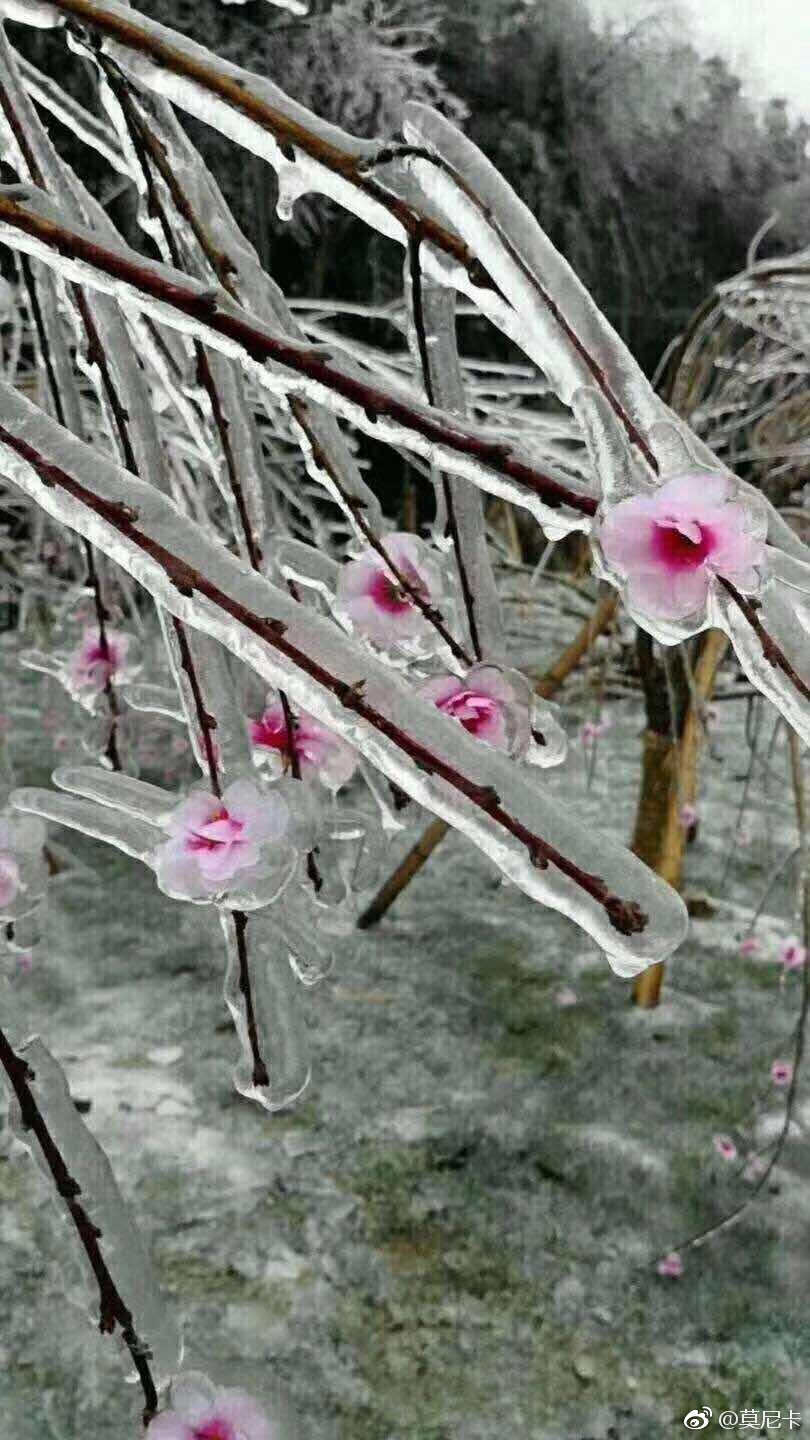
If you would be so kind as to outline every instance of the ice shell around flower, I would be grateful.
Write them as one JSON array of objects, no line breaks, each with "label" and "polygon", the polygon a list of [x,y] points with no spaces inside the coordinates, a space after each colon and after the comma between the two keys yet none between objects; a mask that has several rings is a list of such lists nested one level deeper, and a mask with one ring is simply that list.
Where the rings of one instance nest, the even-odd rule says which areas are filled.
[{"label": "ice shell around flower", "polygon": [[[357,632],[383,646],[389,646],[418,639],[429,629],[427,620],[402,587],[399,580],[376,550],[370,547],[340,568],[337,586],[337,601]],[[441,571],[429,550],[417,537],[407,532],[393,532],[382,539],[385,551],[401,574],[425,602],[434,605],[442,597]]]},{"label": "ice shell around flower", "polygon": [[417,693],[445,714],[459,722],[470,734],[493,747],[517,756],[524,754],[531,742],[528,697],[520,694],[517,686],[497,666],[481,665],[471,668],[463,679],[451,674],[435,676],[418,687]]},{"label": "ice shell around flower", "polygon": [[[293,743],[302,781],[315,777],[331,790],[338,790],[351,779],[357,767],[357,758],[352,748],[305,711],[297,708],[293,716]],[[272,691],[267,694],[265,709],[259,720],[249,721],[250,735],[257,761],[269,763],[277,772],[287,772],[291,767],[291,743],[285,710],[277,694]]]},{"label": "ice shell around flower", "polygon": [[714,576],[721,575],[747,595],[759,590],[767,522],[763,511],[746,499],[737,498],[731,478],[719,472],[704,472],[678,474],[653,493],[636,495],[606,509],[596,534],[608,569],[625,583],[627,604],[638,613],[656,619],[679,621],[703,616]]},{"label": "ice shell around flower", "polygon": [[132,637],[125,632],[106,627],[103,642],[98,626],[86,626],[83,632],[82,642],[67,658],[64,674],[64,683],[70,694],[88,708],[92,708],[97,698],[105,689],[109,683],[118,684],[135,673],[134,655]]},{"label": "ice shell around flower", "polygon": [[204,791],[193,791],[168,817],[166,825],[170,838],[155,854],[155,870],[159,885],[165,892],[178,898],[196,898],[221,893],[229,889],[228,882],[238,874],[243,885],[264,873],[263,848],[285,836],[289,820],[289,809],[278,794],[264,795],[251,780],[238,780],[228,787],[221,798]]},{"label": "ice shell around flower", "polygon": [[188,1376],[182,1385],[172,1385],[171,1408],[156,1416],[147,1427],[147,1440],[278,1440],[278,1431],[259,1402],[242,1390],[214,1387],[205,1376]]}]

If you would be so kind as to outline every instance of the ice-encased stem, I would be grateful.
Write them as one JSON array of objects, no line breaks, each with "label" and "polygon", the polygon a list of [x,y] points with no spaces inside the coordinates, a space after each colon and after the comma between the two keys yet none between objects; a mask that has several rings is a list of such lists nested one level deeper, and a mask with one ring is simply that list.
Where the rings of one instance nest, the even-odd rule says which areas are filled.
[{"label": "ice-encased stem", "polygon": [[147,259],[120,243],[115,244],[71,223],[34,191],[17,198],[6,188],[0,188],[0,232],[12,247],[25,249],[79,283],[99,288],[164,322],[194,334],[226,355],[233,356],[265,386],[289,394],[304,393],[322,401],[368,434],[405,446],[496,495],[528,508],[542,525],[551,519],[570,528],[586,528],[598,505],[594,496],[572,487],[568,476],[553,474],[551,466],[542,471],[515,453],[512,447],[470,423],[414,401],[407,391],[384,386],[344,359],[339,363],[323,348],[292,340],[249,315],[223,290],[204,286],[172,268]]},{"label": "ice-encased stem", "polygon": [[[221,918],[229,955],[224,995],[242,1047],[242,1057],[233,1075],[238,1092],[272,1112],[290,1106],[306,1090],[311,1074],[297,982],[288,957],[288,947],[272,909],[265,914],[223,913]],[[250,944],[249,970],[247,952],[248,936]]]},{"label": "ice-encased stem", "polygon": [[30,1153],[65,1207],[66,1216],[76,1233],[98,1295],[98,1329],[112,1335],[118,1327],[144,1394],[144,1423],[148,1423],[157,1409],[159,1391],[181,1364],[183,1346],[180,1331],[160,1291],[148,1252],[117,1186],[109,1161],[76,1109],[63,1070],[38,1036],[26,1042],[18,1054],[0,1029],[0,1063],[13,1098],[10,1117],[12,1131]]}]

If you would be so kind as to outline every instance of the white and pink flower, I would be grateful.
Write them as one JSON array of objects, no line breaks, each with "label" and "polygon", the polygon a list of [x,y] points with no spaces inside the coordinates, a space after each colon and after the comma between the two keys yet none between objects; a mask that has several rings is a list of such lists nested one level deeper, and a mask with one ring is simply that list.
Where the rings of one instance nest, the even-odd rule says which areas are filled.
[{"label": "white and pink flower", "polygon": [[239,875],[239,885],[248,884],[265,872],[264,849],[283,837],[288,827],[289,811],[283,799],[277,794],[263,794],[251,780],[238,780],[227,788],[221,798],[204,791],[194,791],[169,816],[165,823],[170,839],[155,852],[155,868],[158,882],[167,893],[184,898],[193,898],[221,893],[230,888],[229,882]]},{"label": "white and pink flower", "polygon": [[531,738],[528,704],[518,695],[515,687],[499,668],[491,665],[480,665],[471,669],[463,680],[450,673],[433,677],[418,687],[417,693],[446,715],[458,721],[470,734],[495,748],[517,755],[523,754],[529,745]]},{"label": "white and pink flower", "polygon": [[95,695],[105,690],[108,683],[118,683],[127,669],[127,662],[132,638],[124,632],[106,627],[103,640],[98,626],[87,626],[84,630],[81,645],[68,656],[66,675],[68,689],[76,696]]},{"label": "white and pink flower", "polygon": [[728,1163],[734,1162],[738,1155],[738,1150],[733,1138],[723,1134],[714,1136],[713,1143],[715,1151],[721,1159]]},{"label": "white and pink flower", "polygon": [[378,552],[370,547],[340,568],[337,587],[337,600],[357,632],[383,646],[389,646],[422,638],[428,629],[428,622],[403,585],[402,580],[425,602],[433,607],[442,596],[441,571],[429,550],[418,537],[406,532],[395,532],[384,537],[383,546],[399,575],[395,574]]},{"label": "white and pink flower", "polygon": [[292,770],[293,745],[302,781],[315,777],[332,790],[337,790],[351,779],[358,764],[353,749],[305,711],[298,709],[293,713],[291,737],[284,707],[276,694],[271,691],[267,696],[265,709],[259,720],[250,721],[250,736],[257,760],[269,763],[279,774]]},{"label": "white and pink flower", "polygon": [[722,473],[700,472],[681,474],[667,481],[655,493],[635,495],[608,508],[600,524],[599,541],[608,568],[625,582],[628,606],[653,618],[681,621],[703,613],[715,575],[723,576],[745,594],[756,593],[760,584],[759,567],[763,564],[766,521],[758,508],[736,497],[731,479]]},{"label": "white and pink flower", "polygon": [[785,971],[802,969],[806,963],[807,952],[805,947],[794,935],[783,941],[779,949],[779,961]]},{"label": "white and pink flower", "polygon": [[678,1279],[682,1277],[684,1268],[681,1256],[676,1252],[671,1252],[658,1261],[656,1268],[659,1275],[665,1278],[672,1279]]},{"label": "white and pink flower", "polygon": [[791,1062],[784,1061],[775,1061],[771,1067],[771,1079],[774,1085],[779,1088],[785,1088],[789,1086],[793,1080],[794,1068]]},{"label": "white and pink flower", "polygon": [[278,1432],[261,1405],[242,1389],[216,1388],[201,1376],[197,1380],[187,1382],[175,1393],[176,1386],[172,1390],[172,1408],[156,1416],[148,1426],[147,1440],[277,1440]]}]

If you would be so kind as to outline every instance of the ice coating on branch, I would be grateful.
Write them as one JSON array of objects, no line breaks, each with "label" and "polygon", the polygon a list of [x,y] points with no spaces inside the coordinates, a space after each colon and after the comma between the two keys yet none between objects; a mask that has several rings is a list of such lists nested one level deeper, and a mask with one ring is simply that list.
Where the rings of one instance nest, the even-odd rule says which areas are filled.
[{"label": "ice coating on branch", "polygon": [[480,665],[469,670],[463,679],[452,675],[435,676],[419,686],[417,693],[464,727],[467,732],[485,743],[516,757],[522,756],[528,748],[531,738],[527,686],[515,672],[510,673],[492,665]]},{"label": "ice coating on branch", "polygon": [[298,710],[289,718],[277,693],[271,690],[266,697],[265,707],[259,719],[250,722],[250,734],[257,762],[269,765],[276,774],[292,770],[294,753],[302,780],[316,778],[330,789],[336,790],[347,783],[355,772],[357,760],[352,749],[305,711]]},{"label": "ice coating on branch", "polygon": [[[545,495],[544,481],[584,494],[566,473],[544,463],[542,481],[534,474],[527,482],[500,469],[503,446],[491,457],[492,433],[485,427],[452,417],[418,402],[406,387],[375,381],[370,402],[368,370],[347,356],[289,339],[234,303],[224,291],[198,283],[176,270],[148,259],[111,238],[98,245],[96,236],[71,221],[68,229],[85,250],[82,256],[69,255],[66,242],[56,247],[51,226],[64,226],[64,217],[46,196],[32,188],[0,187],[0,199],[14,204],[28,224],[35,216],[49,227],[31,235],[13,218],[0,217],[0,232],[14,248],[27,251],[70,278],[115,296],[125,308],[135,310],[189,334],[236,360],[273,396],[288,395],[316,400],[377,440],[420,454],[431,463],[448,468],[485,491],[528,509],[551,537],[588,527],[588,515]],[[512,443],[506,457],[532,467],[532,459]]]},{"label": "ice coating on branch", "polygon": [[[457,607],[464,620],[470,652],[477,658],[495,659],[506,652],[499,603],[485,530],[483,498],[478,490],[451,474],[436,474],[437,517],[444,516],[445,536],[436,535],[438,543],[452,544],[455,556],[457,579],[462,604]],[[430,400],[447,412],[463,416],[467,410],[456,336],[454,291],[434,283],[421,272],[421,248],[408,252],[405,265],[405,292],[409,302],[409,343]]]},{"label": "ice coating on branch", "polygon": [[[476,742],[464,729],[416,696],[407,682],[323,617],[245,566],[149,486],[131,476],[63,430],[10,387],[0,385],[0,446],[8,478],[55,518],[88,536],[175,614],[228,647],[270,685],[285,690],[291,700],[350,743],[401,790],[466,834],[524,892],[570,916],[597,940],[621,974],[632,975],[677,947],[687,927],[682,900],[623,847],[576,822],[568,806],[554,802],[536,778],[494,749]],[[19,446],[63,469],[99,504],[68,493],[61,484],[43,484],[32,461],[22,457]],[[121,501],[138,510],[138,525],[121,529],[103,507]],[[560,857],[547,865],[535,863],[535,836]],[[148,548],[154,544],[173,557],[171,575]]]},{"label": "ice coating on branch", "polygon": [[183,708],[196,761],[203,775],[210,781],[209,754],[213,754],[216,769],[230,780],[249,774],[252,769],[251,750],[246,721],[240,707],[226,649],[208,636],[177,626],[174,619],[163,607],[158,607],[159,619],[169,661]]},{"label": "ice coating on branch", "polygon": [[204,791],[195,791],[170,814],[165,823],[170,839],[158,850],[155,860],[158,883],[167,893],[190,898],[218,894],[229,888],[227,882],[243,871],[242,883],[261,877],[265,849],[283,838],[288,822],[287,806],[278,794],[262,794],[250,780],[234,781],[220,798]]},{"label": "ice coating on branch", "polygon": [[765,537],[762,513],[741,498],[726,473],[694,472],[668,478],[654,493],[637,495],[605,508],[596,534],[608,572],[618,579],[632,613],[662,620],[703,622],[710,588],[719,574],[744,594],[753,595],[760,589]]},{"label": "ice coating on branch", "polygon": [[34,911],[43,900],[47,883],[47,867],[44,859],[45,827],[37,821],[10,814],[2,814],[0,818],[0,922],[12,922]]},{"label": "ice coating on branch", "polygon": [[[656,417],[658,403],[648,381],[563,256],[555,249],[531,212],[473,142],[441,114],[420,102],[410,102],[405,109],[403,132],[410,143],[430,151],[463,180],[469,194],[461,189],[451,174],[433,162],[419,158],[410,161],[422,191],[463,239],[495,282],[511,306],[508,332],[543,371],[562,400],[568,404],[578,386],[594,383],[597,375],[627,413],[628,419],[642,430]],[[482,288],[475,291],[475,299],[485,311],[490,307],[488,293]]]},{"label": "ice coating on branch", "polygon": [[190,1373],[176,1379],[172,1384],[169,1399],[169,1407],[153,1419],[147,1429],[147,1440],[279,1440],[278,1431],[258,1401],[242,1390],[215,1386],[202,1374]]},{"label": "ice coating on branch", "polygon": [[[30,1069],[29,1085],[48,1132],[78,1189],[77,1197],[91,1223],[98,1229],[100,1250],[119,1295],[132,1314],[134,1330],[143,1349],[149,1352],[149,1365],[158,1389],[167,1383],[182,1361],[183,1344],[179,1325],[160,1290],[151,1260],[131,1211],[122,1198],[107,1157],[77,1111],[62,1068],[38,1036],[19,1047],[18,1054]],[[12,1098],[9,1115],[11,1130],[36,1162],[68,1230],[64,1246],[81,1269],[83,1305],[94,1328],[98,1328],[100,1299],[97,1283],[66,1206],[55,1194],[53,1177],[37,1138],[24,1124],[18,1101]],[[128,1378],[133,1381],[137,1376],[133,1369]]]},{"label": "ice coating on branch", "polygon": [[[267,916],[251,915],[247,917],[223,914],[221,920],[226,939],[228,959],[224,996],[238,1034],[242,1053],[233,1075],[237,1092],[272,1112],[291,1106],[307,1088],[311,1074],[308,1041],[302,1015],[303,996],[288,957],[288,947],[275,911]],[[249,1011],[243,981],[243,966],[248,969],[250,997]]]},{"label": "ice coating on branch", "polygon": [[439,566],[424,543],[408,532],[394,532],[384,537],[385,560],[375,549],[368,547],[341,568],[338,577],[337,602],[357,632],[386,649],[418,640],[425,641],[430,633],[428,620],[408,593],[413,590],[426,605],[434,608],[442,596],[442,578]]}]

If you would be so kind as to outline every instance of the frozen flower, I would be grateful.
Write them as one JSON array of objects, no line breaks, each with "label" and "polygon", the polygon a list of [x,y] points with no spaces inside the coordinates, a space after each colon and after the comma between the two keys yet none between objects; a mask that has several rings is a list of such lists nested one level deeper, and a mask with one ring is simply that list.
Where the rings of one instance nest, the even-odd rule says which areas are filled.
[{"label": "frozen flower", "polygon": [[434,704],[441,712],[458,721],[469,733],[493,747],[515,754],[524,753],[531,739],[528,706],[502,671],[491,664],[472,668],[462,680],[451,674],[436,676],[419,686],[417,692],[421,697]]},{"label": "frozen flower", "polygon": [[746,593],[754,593],[760,584],[757,568],[764,559],[764,521],[752,506],[735,497],[730,479],[722,473],[700,472],[679,475],[666,482],[654,493],[635,495],[608,508],[600,528],[601,547],[607,564],[627,581],[627,602],[640,612],[664,619],[682,620],[702,612],[706,604],[711,581],[718,573]]},{"label": "frozen flower", "polygon": [[355,754],[351,747],[304,710],[296,710],[292,717],[292,737],[284,707],[276,694],[270,692],[267,697],[265,710],[259,720],[250,722],[250,737],[258,758],[275,762],[280,771],[290,770],[293,746],[302,779],[318,778],[331,789],[336,790],[349,781],[354,773],[357,763]]},{"label": "frozen flower", "polygon": [[228,787],[221,798],[203,791],[194,791],[168,817],[166,825],[170,838],[155,854],[155,867],[159,884],[170,893],[192,897],[217,893],[228,889],[227,882],[239,873],[243,884],[261,873],[262,846],[280,838],[288,826],[289,812],[282,798],[276,794],[264,795],[251,780],[238,780]]},{"label": "frozen flower", "polygon": [[340,568],[336,598],[358,632],[383,645],[412,640],[424,634],[428,622],[403,585],[402,580],[426,603],[434,605],[441,595],[441,580],[438,568],[429,551],[417,537],[405,531],[386,535],[383,542],[386,552],[399,574],[395,574],[376,551],[370,547]]},{"label": "frozen flower", "polygon": [[681,806],[679,818],[681,827],[686,831],[690,831],[697,825],[698,817],[698,812],[694,805],[686,803]]},{"label": "frozen flower", "polygon": [[779,961],[785,970],[801,969],[804,965],[806,960],[806,950],[796,937],[790,937],[780,944],[779,955]]},{"label": "frozen flower", "polygon": [[611,721],[606,712],[602,712],[599,720],[586,721],[581,728],[580,734],[583,745],[587,748],[593,745],[608,732],[611,727]]},{"label": "frozen flower", "polygon": [[658,1274],[666,1278],[675,1279],[681,1278],[683,1274],[683,1263],[680,1255],[676,1252],[672,1252],[658,1261],[656,1268]]},{"label": "frozen flower", "polygon": [[734,1141],[729,1137],[725,1135],[716,1135],[713,1140],[714,1148],[716,1152],[725,1162],[730,1163],[736,1159],[738,1154],[737,1147]]},{"label": "frozen flower", "polygon": [[103,640],[98,626],[89,626],[84,629],[82,643],[68,658],[67,667],[68,688],[75,694],[101,692],[106,688],[107,684],[121,678],[130,646],[130,636],[117,630],[106,627]]},{"label": "frozen flower", "polygon": [[[20,877],[19,866],[13,855],[0,847],[0,911],[12,903],[18,892],[20,884]],[[2,838],[0,838],[0,846],[2,846]]]},{"label": "frozen flower", "polygon": [[771,1068],[771,1078],[773,1082],[777,1087],[782,1088],[789,1086],[793,1078],[793,1066],[790,1062],[780,1061],[775,1061]]},{"label": "frozen flower", "polygon": [[175,1399],[173,1386],[172,1403],[175,1408],[164,1411],[152,1420],[147,1431],[147,1440],[277,1440],[277,1431],[258,1402],[241,1390],[214,1387],[200,1376],[198,1383],[186,1382]]},{"label": "frozen flower", "polygon": [[759,940],[754,935],[745,937],[740,943],[739,948],[740,955],[745,956],[753,955],[759,953],[761,948]]}]

